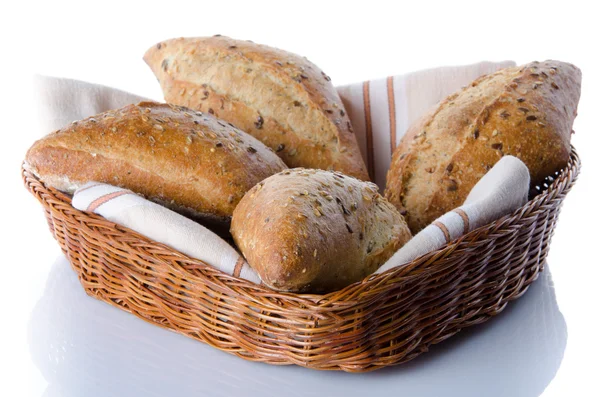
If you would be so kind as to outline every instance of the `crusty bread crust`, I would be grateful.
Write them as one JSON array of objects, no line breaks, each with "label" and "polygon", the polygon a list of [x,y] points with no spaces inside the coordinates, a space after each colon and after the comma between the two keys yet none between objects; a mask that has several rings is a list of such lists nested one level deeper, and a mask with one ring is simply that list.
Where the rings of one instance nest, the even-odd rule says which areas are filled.
[{"label": "crusty bread crust", "polygon": [[532,183],[536,184],[566,165],[570,155],[570,137],[580,95],[581,71],[573,65],[556,61],[546,61],[503,69],[495,73],[481,77],[468,86],[449,96],[410,127],[394,154],[388,174],[385,195],[406,216],[409,227],[415,234],[444,213],[461,205],[474,185],[503,155],[512,155],[521,159],[530,169]]},{"label": "crusty bread crust", "polygon": [[296,168],[279,173],[261,182],[247,193],[234,211],[231,228],[233,238],[249,263],[261,277],[265,284],[277,290],[320,293],[337,290],[371,274],[412,237],[403,218],[393,206],[379,194],[376,185],[358,180],[339,173],[319,170]]},{"label": "crusty bread crust", "polygon": [[142,102],[121,109],[109,111],[72,124],[37,141],[29,150],[26,157],[27,167],[48,184],[60,190],[70,193],[90,180],[107,183],[127,188],[157,202],[163,203],[187,215],[191,214],[210,220],[228,220],[238,202],[251,187],[268,176],[287,168],[283,162],[268,148],[254,138],[214,117],[176,106],[151,102]]},{"label": "crusty bread crust", "polygon": [[211,113],[232,123],[244,131],[254,136],[270,147],[291,167],[300,167],[336,170],[363,180],[368,180],[368,175],[347,115],[340,98],[328,77],[318,67],[302,57],[270,47],[220,36],[200,38],[183,38],[168,40],[157,44],[146,52],[144,59],[151,68],[161,84],[166,101],[172,103]]}]

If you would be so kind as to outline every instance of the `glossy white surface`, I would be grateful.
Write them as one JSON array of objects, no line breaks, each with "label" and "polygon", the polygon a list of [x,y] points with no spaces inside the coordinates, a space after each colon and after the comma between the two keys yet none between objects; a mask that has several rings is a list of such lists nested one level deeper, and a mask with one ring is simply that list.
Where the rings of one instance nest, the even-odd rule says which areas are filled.
[{"label": "glossy white surface", "polygon": [[[397,2],[372,0],[358,3],[303,0],[299,3],[249,1],[135,2],[105,0],[101,2],[64,2],[57,0],[37,3],[13,2],[2,10],[0,80],[2,89],[0,99],[2,140],[0,146],[0,252],[2,257],[0,284],[0,396],[38,397],[105,396],[261,395],[369,396],[374,395],[431,396],[600,396],[598,319],[600,267],[597,225],[600,170],[598,111],[600,103],[600,61],[597,46],[600,28],[593,2],[527,2],[516,0],[497,2]],[[550,272],[545,271],[526,294],[493,320],[458,334],[407,365],[366,374],[318,372],[296,367],[275,367],[241,360],[184,337],[150,325],[130,315],[86,296],[51,238],[39,204],[23,189],[18,169],[28,147],[42,132],[36,129],[35,111],[32,107],[31,75],[37,73],[77,78],[120,88],[152,98],[161,99],[159,85],[140,57],[148,47],[165,38],[219,33],[268,44],[308,56],[340,84],[439,66],[508,59],[521,63],[551,58],[572,62],[583,70],[583,90],[572,140],[583,160],[583,173],[565,202],[548,257]]]}]

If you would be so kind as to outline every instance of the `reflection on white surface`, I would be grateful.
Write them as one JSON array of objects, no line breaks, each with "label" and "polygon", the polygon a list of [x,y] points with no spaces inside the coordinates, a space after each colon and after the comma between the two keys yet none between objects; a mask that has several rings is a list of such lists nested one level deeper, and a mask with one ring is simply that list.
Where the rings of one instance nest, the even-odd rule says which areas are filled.
[{"label": "reflection on white surface", "polygon": [[406,364],[365,374],[310,370],[294,366],[274,366],[246,361],[185,337],[149,324],[130,314],[87,296],[65,258],[61,257],[54,265],[48,279],[44,295],[33,311],[29,326],[29,341],[33,360],[49,383],[45,397],[103,396],[174,396],[195,395],[218,396],[374,396],[400,394],[407,396],[539,396],[553,378],[562,360],[567,338],[566,324],[557,306],[550,273],[548,267],[524,296],[511,304],[500,315],[484,324],[468,329],[432,348],[430,352]]}]

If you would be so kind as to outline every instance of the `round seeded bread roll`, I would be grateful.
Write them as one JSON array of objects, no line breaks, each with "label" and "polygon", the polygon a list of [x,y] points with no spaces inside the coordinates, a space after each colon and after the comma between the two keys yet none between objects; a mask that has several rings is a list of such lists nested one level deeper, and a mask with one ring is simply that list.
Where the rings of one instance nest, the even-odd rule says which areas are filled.
[{"label": "round seeded bread roll", "polygon": [[556,61],[545,61],[503,69],[495,73],[481,77],[468,86],[449,96],[410,127],[394,153],[388,174],[385,195],[406,217],[410,229],[415,234],[443,214],[461,205],[477,181],[504,155],[513,155],[522,160],[529,168],[532,184],[542,183],[543,179],[566,165],[570,154],[570,137],[580,95],[581,71],[573,65]]},{"label": "round seeded bread roll", "polygon": [[250,265],[256,270],[265,284],[276,290],[318,293],[333,291],[360,280],[372,273],[412,237],[402,216],[388,201],[378,194],[377,186],[336,172],[297,168],[273,175],[252,188],[242,199],[234,211],[231,227],[233,238]]}]

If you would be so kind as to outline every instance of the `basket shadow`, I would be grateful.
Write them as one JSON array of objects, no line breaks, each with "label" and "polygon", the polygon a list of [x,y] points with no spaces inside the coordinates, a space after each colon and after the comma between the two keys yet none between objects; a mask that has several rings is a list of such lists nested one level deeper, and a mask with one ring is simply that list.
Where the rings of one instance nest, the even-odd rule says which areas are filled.
[{"label": "basket shadow", "polygon": [[166,396],[196,393],[213,396],[285,396],[388,395],[396,390],[411,396],[455,395],[466,396],[538,396],[554,377],[562,360],[567,338],[566,323],[558,308],[550,272],[547,268],[524,296],[508,305],[505,311],[490,321],[462,332],[439,345],[433,346],[429,352],[406,364],[363,374],[311,370],[295,366],[274,366],[246,361],[180,335],[149,324],[129,314],[87,296],[78,281],[67,260],[61,256],[55,263],[49,275],[44,293],[31,314],[28,339],[33,360],[49,383],[45,395],[69,397],[74,396]]}]

